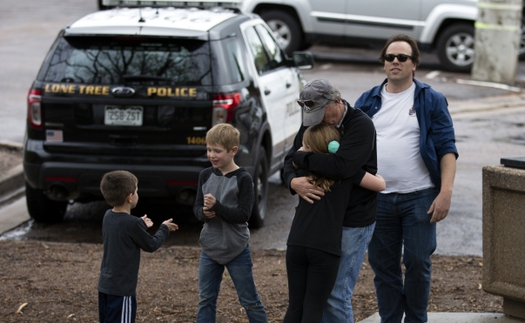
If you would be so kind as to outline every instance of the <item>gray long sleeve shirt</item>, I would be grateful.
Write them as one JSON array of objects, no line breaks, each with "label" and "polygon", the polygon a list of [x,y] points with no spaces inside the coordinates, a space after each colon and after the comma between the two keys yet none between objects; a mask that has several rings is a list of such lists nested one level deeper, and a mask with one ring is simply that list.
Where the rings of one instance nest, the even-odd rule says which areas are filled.
[{"label": "gray long sleeve shirt", "polygon": [[[254,201],[254,194],[253,181],[250,175],[243,167],[224,175],[212,166],[200,172],[196,201],[193,211],[196,217],[204,223],[200,236],[199,242],[204,253],[209,257],[220,264],[226,264],[239,255],[248,245],[250,234],[247,222],[251,214]],[[205,217],[202,210],[204,205],[204,195],[210,193],[218,200],[212,209],[216,213],[216,217],[209,219]]]}]

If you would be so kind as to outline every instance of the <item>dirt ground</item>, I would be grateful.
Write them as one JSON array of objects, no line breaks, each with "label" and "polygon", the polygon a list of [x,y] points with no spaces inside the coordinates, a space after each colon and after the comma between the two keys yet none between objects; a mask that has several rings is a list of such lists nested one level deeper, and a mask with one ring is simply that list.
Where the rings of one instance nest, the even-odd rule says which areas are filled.
[{"label": "dirt ground", "polygon": [[[7,323],[27,322],[31,323],[54,322],[97,322],[97,286],[102,250],[101,244],[78,244],[29,241],[0,241],[0,321]],[[142,253],[137,292],[138,311],[137,322],[194,322],[198,301],[197,273],[200,249],[174,246],[164,247],[153,253]],[[433,256],[433,276],[429,312],[493,312],[502,313],[502,298],[482,291],[482,257],[455,257]],[[269,322],[282,322],[287,306],[288,294],[284,251],[266,250],[253,250],[254,272],[255,281],[268,315]],[[377,312],[371,268],[364,261],[353,300],[356,323]],[[226,272],[224,276],[218,307],[217,322],[248,322],[245,314],[238,302],[231,280]]]}]

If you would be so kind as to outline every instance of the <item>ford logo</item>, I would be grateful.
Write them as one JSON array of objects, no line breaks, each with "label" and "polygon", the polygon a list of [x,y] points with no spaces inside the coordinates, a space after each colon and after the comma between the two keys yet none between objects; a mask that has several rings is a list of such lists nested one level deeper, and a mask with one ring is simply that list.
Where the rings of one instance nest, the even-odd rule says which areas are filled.
[{"label": "ford logo", "polygon": [[123,97],[127,97],[132,96],[135,92],[136,91],[132,88],[128,87],[116,87],[111,90],[111,93],[115,96]]}]

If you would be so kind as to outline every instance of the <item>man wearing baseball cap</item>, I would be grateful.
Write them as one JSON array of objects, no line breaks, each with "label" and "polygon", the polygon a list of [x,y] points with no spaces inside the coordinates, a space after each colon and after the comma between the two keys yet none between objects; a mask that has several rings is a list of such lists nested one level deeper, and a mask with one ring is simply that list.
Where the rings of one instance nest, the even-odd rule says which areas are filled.
[{"label": "man wearing baseball cap", "polygon": [[[294,141],[294,146],[286,156],[283,176],[284,182],[293,194],[297,194],[311,204],[323,198],[324,192],[309,182],[307,177],[298,177],[296,168],[315,173],[321,176],[337,180],[351,177],[361,170],[377,174],[376,133],[372,120],[361,111],[353,108],[326,79],[314,79],[305,85],[297,102],[303,110],[303,123]],[[377,200],[377,193],[355,185],[348,199],[340,202],[347,203],[343,226],[342,251],[337,279],[323,314],[323,323],[334,322],[354,322],[353,313],[350,299],[370,240],[374,231]],[[337,128],[341,135],[340,146],[336,153],[324,154],[315,154],[298,150],[302,145],[303,134],[307,127],[320,123],[328,124]]]}]

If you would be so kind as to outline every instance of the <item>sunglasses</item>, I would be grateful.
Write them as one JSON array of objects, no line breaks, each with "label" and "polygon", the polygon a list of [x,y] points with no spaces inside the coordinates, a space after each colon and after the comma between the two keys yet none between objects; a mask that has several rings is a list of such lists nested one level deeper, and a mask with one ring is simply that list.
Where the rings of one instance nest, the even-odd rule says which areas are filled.
[{"label": "sunglasses", "polygon": [[406,62],[409,57],[412,61],[412,56],[411,56],[404,54],[400,54],[396,55],[392,54],[387,54],[383,57],[385,61],[389,62],[393,62],[395,58],[397,58],[399,62]]},{"label": "sunglasses", "polygon": [[315,104],[317,100],[324,96],[325,94],[329,92],[328,90],[317,97],[313,99],[305,100],[297,100],[297,103],[306,111],[310,111]]}]

